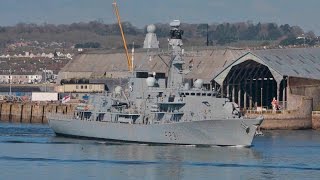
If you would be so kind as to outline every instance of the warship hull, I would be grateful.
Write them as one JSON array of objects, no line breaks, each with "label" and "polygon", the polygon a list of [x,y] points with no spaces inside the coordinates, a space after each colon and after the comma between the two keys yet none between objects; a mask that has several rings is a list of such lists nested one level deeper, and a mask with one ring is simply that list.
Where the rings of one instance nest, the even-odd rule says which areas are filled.
[{"label": "warship hull", "polygon": [[263,119],[262,118],[254,119],[227,119],[207,120],[161,124],[151,124],[147,125],[137,124],[127,124],[107,122],[93,121],[70,119],[62,119],[49,117],[49,125],[57,135],[59,135],[103,139],[109,140],[153,144],[169,144],[192,145],[240,146],[244,146],[246,147],[251,146],[254,137],[258,126],[262,123]]}]

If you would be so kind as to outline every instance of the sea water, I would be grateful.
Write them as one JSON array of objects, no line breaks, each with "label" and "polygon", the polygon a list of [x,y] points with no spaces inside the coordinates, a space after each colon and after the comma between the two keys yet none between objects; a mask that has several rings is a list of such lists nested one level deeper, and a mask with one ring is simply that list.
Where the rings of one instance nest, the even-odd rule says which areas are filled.
[{"label": "sea water", "polygon": [[264,135],[255,139],[251,148],[229,147],[207,147],[185,146],[163,146],[140,144],[127,144],[96,140],[73,139],[60,137],[56,137],[52,130],[47,125],[14,124],[0,123],[0,179],[31,179],[35,180],[52,179],[152,179],[176,179],[301,179],[320,179],[320,131],[307,130],[303,131],[264,131]]}]

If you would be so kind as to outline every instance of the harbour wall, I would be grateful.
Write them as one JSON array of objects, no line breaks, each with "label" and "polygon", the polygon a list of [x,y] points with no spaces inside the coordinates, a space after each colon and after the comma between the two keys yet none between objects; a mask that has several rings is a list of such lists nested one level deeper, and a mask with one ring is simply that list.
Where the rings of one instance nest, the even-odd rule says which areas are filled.
[{"label": "harbour wall", "polygon": [[54,113],[73,114],[74,110],[74,106],[73,105],[69,105],[52,103],[45,104],[31,103],[14,103],[2,102],[4,103],[0,103],[0,119],[2,122],[23,123],[44,123],[44,124],[48,122],[46,115],[48,113]]},{"label": "harbour wall", "polygon": [[[263,129],[273,130],[278,129],[288,130],[301,129],[320,129],[320,111],[312,111],[312,98],[308,98],[304,97],[301,102],[302,103],[299,109],[295,110],[279,111],[267,111],[263,112],[253,111],[247,111],[246,116],[251,118],[263,115],[265,119],[261,127]],[[29,103],[7,102],[0,102],[0,119],[2,122],[23,123],[41,123],[45,124],[49,122],[48,121],[45,114],[51,113],[74,114],[75,105],[73,104],[46,103],[42,104],[27,102]]]},{"label": "harbour wall", "polygon": [[263,122],[261,126],[262,129],[273,130],[279,129],[288,130],[307,129],[311,129],[313,126],[312,115],[312,111],[313,99],[309,97],[306,97],[291,95],[291,101],[293,101],[297,103],[297,109],[291,110],[271,111],[273,110],[265,111],[247,111],[245,115],[251,118],[254,118],[261,115],[263,116],[265,120]]},{"label": "harbour wall", "polygon": [[313,111],[312,114],[312,128],[318,130],[316,129],[320,129],[320,111]]}]

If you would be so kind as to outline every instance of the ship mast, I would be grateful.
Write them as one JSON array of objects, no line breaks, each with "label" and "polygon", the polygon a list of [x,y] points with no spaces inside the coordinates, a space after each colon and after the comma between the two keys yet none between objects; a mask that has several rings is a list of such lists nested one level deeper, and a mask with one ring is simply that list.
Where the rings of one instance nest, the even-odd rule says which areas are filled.
[{"label": "ship mast", "polygon": [[170,37],[169,44],[172,48],[171,60],[168,77],[168,82],[167,87],[170,88],[180,88],[183,84],[183,72],[184,74],[183,68],[183,64],[185,63],[181,56],[182,54],[182,47],[183,45],[182,40],[182,36],[184,31],[180,29],[180,21],[178,20],[174,20],[174,21],[170,23],[171,28],[170,33]]},{"label": "ship mast", "polygon": [[133,70],[132,61],[129,55],[129,54],[126,41],[124,33],[122,26],[120,17],[119,12],[118,6],[117,5],[116,0],[114,0],[113,5],[116,17],[117,17],[117,19],[120,30],[125,51],[128,65],[128,69],[131,73]]}]

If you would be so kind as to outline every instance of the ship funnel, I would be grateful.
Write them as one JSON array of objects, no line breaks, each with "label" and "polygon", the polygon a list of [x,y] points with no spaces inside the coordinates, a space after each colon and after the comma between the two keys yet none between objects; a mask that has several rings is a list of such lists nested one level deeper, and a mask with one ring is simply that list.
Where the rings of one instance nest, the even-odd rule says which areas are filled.
[{"label": "ship funnel", "polygon": [[194,83],[194,87],[198,89],[201,89],[203,85],[203,83],[204,83],[202,79],[197,79]]}]

